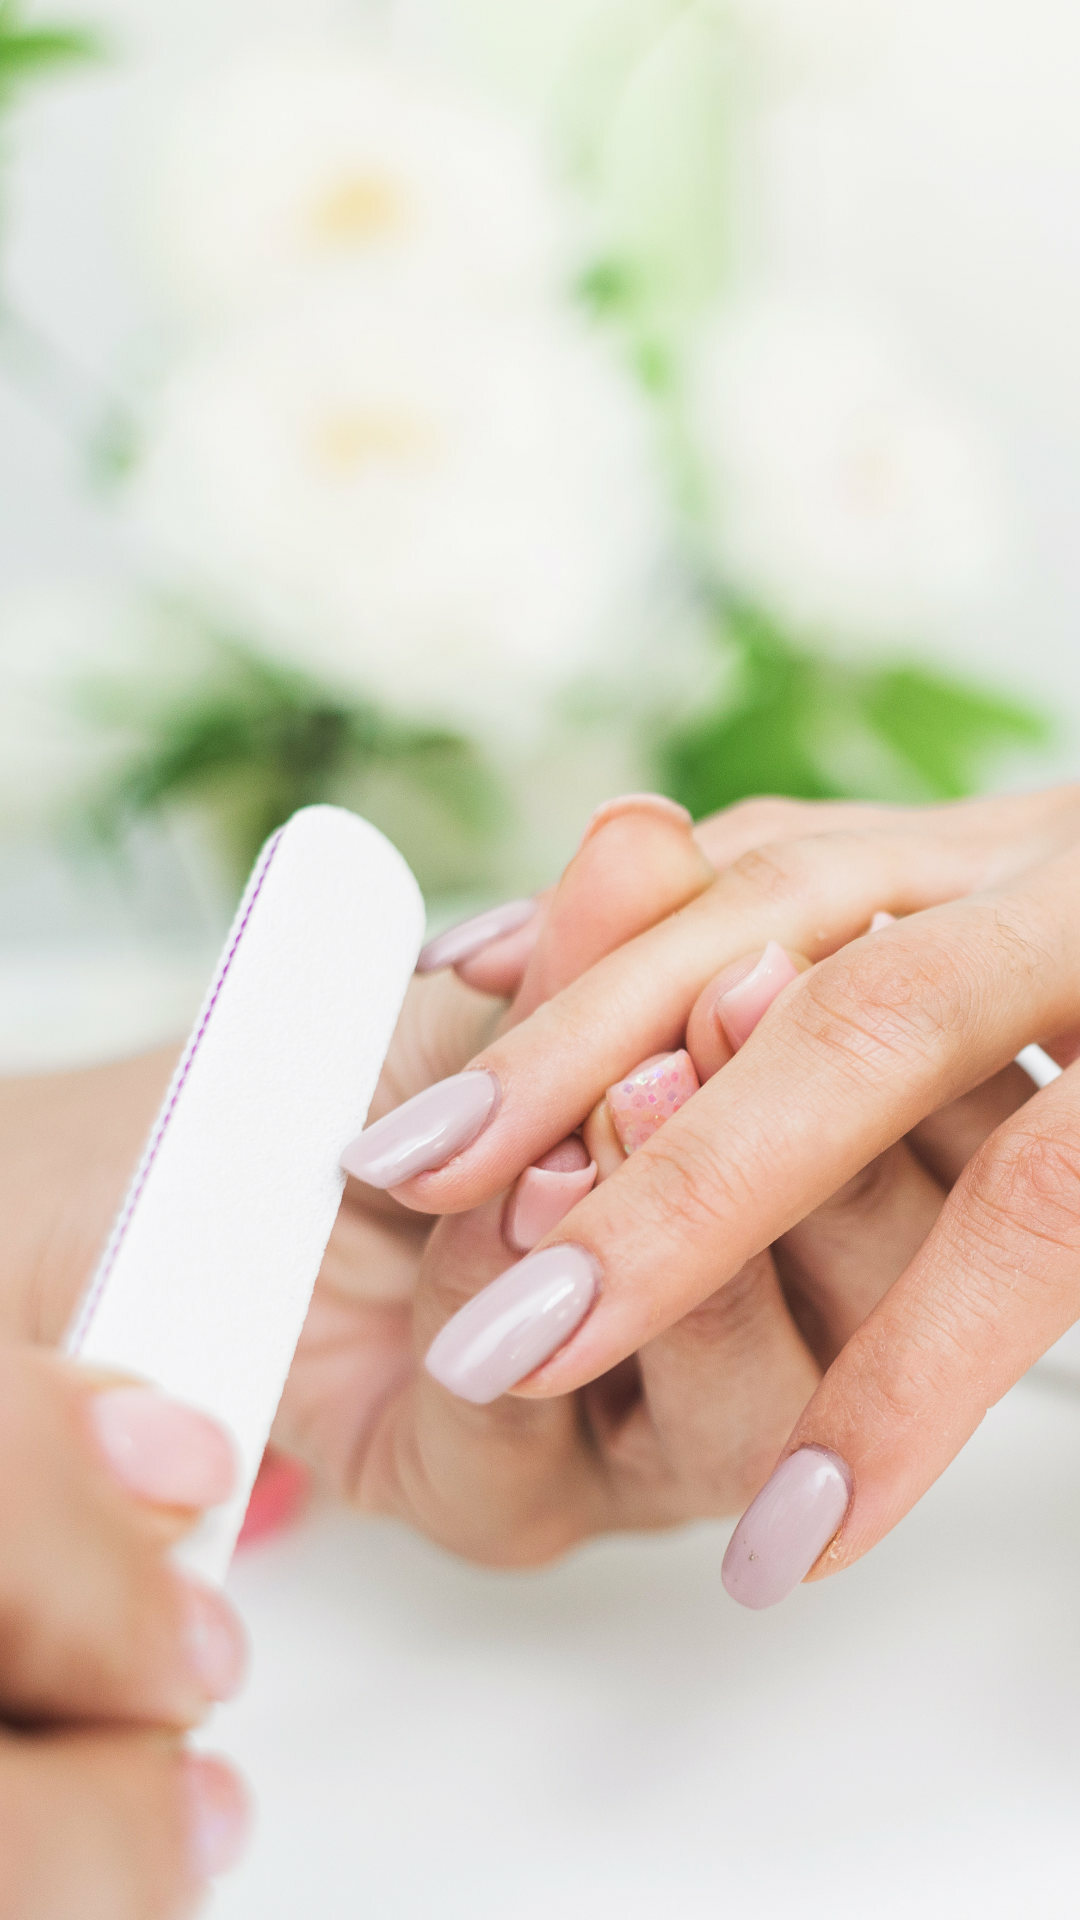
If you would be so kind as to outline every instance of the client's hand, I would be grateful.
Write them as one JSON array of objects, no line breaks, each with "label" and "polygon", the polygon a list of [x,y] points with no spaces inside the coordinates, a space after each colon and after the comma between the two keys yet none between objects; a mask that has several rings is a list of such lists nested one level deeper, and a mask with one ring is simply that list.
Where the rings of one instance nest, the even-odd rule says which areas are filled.
[{"label": "client's hand", "polygon": [[[855,1306],[819,1271],[813,1346],[848,1338],[790,1437],[781,1466],[737,1534],[728,1566],[731,1588],[754,1605],[781,1597],[833,1541],[822,1572],[856,1559],[907,1510],[968,1437],[987,1407],[1076,1317],[1080,1104],[1073,1073],[1025,1102],[1031,1084],[1006,1065],[1024,1044],[1038,1038],[1065,1062],[1074,1058],[1080,1007],[1071,950],[1080,856],[1080,794],[1069,790],[919,813],[761,805],[721,815],[702,836],[721,875],[700,898],[607,958],[471,1061],[501,1089],[482,1126],[423,1163],[375,1163],[372,1175],[412,1206],[453,1211],[485,1206],[516,1172],[581,1125],[602,1095],[649,1053],[689,1041],[705,1069],[747,988],[726,970],[774,940],[820,964],[787,985],[750,1043],[524,1261],[441,1335],[432,1364],[460,1392],[480,1401],[528,1376],[519,1398],[533,1409],[609,1373],[706,1302],[719,1303],[731,1278],[912,1130],[918,1157],[894,1154],[872,1190],[898,1229],[874,1255],[839,1262],[847,1281],[863,1265]],[[860,939],[879,908],[911,917]],[[393,1153],[410,1152],[408,1116],[394,1115]],[[941,1192],[957,1180],[935,1226]]]},{"label": "client's hand", "polygon": [[225,1600],[170,1567],[166,1552],[204,1508],[228,1496],[233,1470],[229,1444],[212,1422],[141,1387],[93,1376],[30,1348],[0,1347],[0,1906],[0,1913],[18,1920],[173,1920],[192,1911],[209,1878],[231,1865],[243,1843],[247,1811],[242,1788],[222,1762],[184,1752],[181,1733],[239,1685],[245,1660],[242,1632]]}]

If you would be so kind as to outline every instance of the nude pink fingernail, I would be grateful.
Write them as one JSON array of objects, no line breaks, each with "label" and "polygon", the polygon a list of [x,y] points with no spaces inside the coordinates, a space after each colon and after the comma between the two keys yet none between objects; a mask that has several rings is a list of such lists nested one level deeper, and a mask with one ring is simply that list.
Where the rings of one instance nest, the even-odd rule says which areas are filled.
[{"label": "nude pink fingernail", "polygon": [[605,802],[594,811],[587,822],[581,839],[581,846],[611,820],[626,813],[637,812],[652,813],[690,829],[693,825],[693,816],[685,807],[664,795],[648,792],[627,794]]},{"label": "nude pink fingernail", "polygon": [[722,1580],[729,1594],[742,1605],[756,1609],[770,1607],[786,1597],[803,1580],[838,1531],[850,1503],[852,1488],[850,1470],[840,1456],[822,1448],[804,1447],[783,1460],[746,1511],[733,1533],[722,1566]]},{"label": "nude pink fingernail", "polygon": [[522,1380],[559,1348],[587,1315],[598,1289],[599,1273],[595,1258],[581,1246],[561,1243],[529,1255],[481,1291],[446,1324],[428,1350],[424,1364],[434,1378],[458,1396],[477,1404],[488,1404]]},{"label": "nude pink fingernail", "polygon": [[579,1136],[573,1135],[558,1144],[521,1175],[509,1200],[504,1225],[504,1236],[511,1249],[522,1254],[530,1252],[591,1189],[596,1179],[597,1169]]},{"label": "nude pink fingernail", "polygon": [[216,1702],[231,1700],[239,1691],[247,1671],[248,1659],[247,1637],[238,1616],[220,1593],[198,1581],[183,1577],[187,1649],[190,1668],[207,1699]]},{"label": "nude pink fingernail", "polygon": [[732,1047],[736,1050],[742,1046],[780,991],[798,976],[798,969],[781,946],[775,941],[769,943],[760,956],[735,965],[719,978],[724,982],[715,1002],[715,1012]]},{"label": "nude pink fingernail", "polygon": [[136,1496],[161,1505],[202,1509],[227,1500],[235,1484],[236,1462],[233,1446],[224,1430],[201,1412],[170,1399],[151,1388],[134,1385],[96,1391],[88,1397],[88,1411],[99,1446],[117,1479]]},{"label": "nude pink fingernail", "polygon": [[340,1164],[347,1173],[376,1188],[387,1189],[425,1171],[438,1169],[476,1138],[491,1119],[499,1102],[499,1086],[494,1074],[483,1069],[460,1073],[430,1086],[369,1126],[342,1152]]},{"label": "nude pink fingernail", "polygon": [[236,1865],[246,1849],[251,1829],[251,1812],[247,1794],[237,1775],[222,1760],[203,1754],[185,1753],[181,1758],[187,1813],[188,1843],[193,1876],[199,1884],[227,1872]]},{"label": "nude pink fingernail", "polygon": [[876,932],[896,923],[896,916],[886,910],[878,910],[873,916],[869,928],[870,933]]},{"label": "nude pink fingernail", "polygon": [[534,898],[514,900],[475,915],[445,930],[426,943],[418,957],[415,971],[424,974],[453,966],[470,958],[497,940],[516,931],[534,918],[538,910],[538,903]]},{"label": "nude pink fingernail", "polygon": [[643,1145],[701,1086],[689,1053],[681,1049],[674,1052],[659,1054],[644,1061],[628,1076],[608,1088],[606,1098],[614,1129],[627,1156]]}]

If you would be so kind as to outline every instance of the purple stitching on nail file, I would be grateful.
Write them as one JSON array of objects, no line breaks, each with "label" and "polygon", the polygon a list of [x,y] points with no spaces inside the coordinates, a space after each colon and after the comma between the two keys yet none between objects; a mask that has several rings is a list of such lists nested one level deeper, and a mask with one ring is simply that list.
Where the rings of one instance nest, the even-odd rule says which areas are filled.
[{"label": "purple stitching on nail file", "polygon": [[213,1580],[224,1576],[344,1187],[340,1150],[363,1126],[423,937],[423,904],[415,881],[398,852],[370,824],[339,808],[302,809],[266,846],[254,869],[207,994],[114,1228],[67,1339],[68,1351],[85,1361],[130,1372],[217,1419],[233,1434],[241,1464],[237,1493],[184,1540],[176,1556],[191,1570]]}]

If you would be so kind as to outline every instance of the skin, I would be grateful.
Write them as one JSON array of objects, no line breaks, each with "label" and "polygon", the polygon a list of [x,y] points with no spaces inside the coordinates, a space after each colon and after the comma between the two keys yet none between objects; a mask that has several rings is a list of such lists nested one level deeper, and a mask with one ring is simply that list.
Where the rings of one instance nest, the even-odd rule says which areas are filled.
[{"label": "skin", "polygon": [[[96,1444],[87,1410],[91,1391],[107,1383],[30,1347],[0,1346],[0,1835],[0,1913],[36,1920],[170,1920],[192,1911],[202,1890],[189,1847],[189,1762],[182,1753],[181,1733],[203,1717],[208,1705],[189,1669],[181,1578],[166,1560],[166,1551],[194,1523],[194,1513],[163,1509],[131,1495],[118,1483]],[[236,1798],[241,1790],[220,1763],[200,1762],[216,1771],[222,1791]]]},{"label": "skin", "polygon": [[[659,1338],[732,1283],[763,1246],[781,1245],[835,1195],[866,1191],[898,1221],[898,1192],[917,1196],[915,1244],[873,1254],[877,1277],[848,1308],[828,1281],[812,1338],[832,1361],[782,1451],[813,1443],[839,1454],[850,1466],[856,1491],[844,1523],[818,1570],[846,1565],[871,1547],[933,1482],[995,1401],[1080,1314],[1075,1274],[1080,1166],[1080,1093],[1075,1072],[1029,1099],[1030,1084],[1007,1064],[1024,1043],[1039,1039],[1064,1065],[1079,1052],[1074,919],[1080,869],[1080,791],[1071,786],[1042,794],[921,811],[792,807],[777,802],[731,810],[701,836],[719,876],[702,895],[600,963],[469,1063],[497,1073],[504,1095],[491,1126],[443,1170],[421,1175],[397,1192],[406,1204],[453,1211],[473,1208],[590,1111],[606,1086],[646,1055],[709,1028],[717,970],[774,938],[814,962],[777,1000],[747,1044],[659,1134],[571,1213],[543,1245],[571,1242],[588,1248],[603,1275],[596,1305],[559,1353],[516,1391],[531,1404],[576,1391]],[[870,915],[884,907],[902,922],[867,937]],[[845,1221],[846,1269],[859,1260]]]}]

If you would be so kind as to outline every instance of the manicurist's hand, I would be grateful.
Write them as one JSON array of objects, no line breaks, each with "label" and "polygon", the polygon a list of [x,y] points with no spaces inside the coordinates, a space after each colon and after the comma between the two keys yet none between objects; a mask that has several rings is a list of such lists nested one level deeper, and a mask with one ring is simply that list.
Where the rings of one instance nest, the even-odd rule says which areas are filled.
[{"label": "manicurist's hand", "polygon": [[[507,1276],[439,1335],[431,1364],[458,1393],[481,1402],[512,1386],[531,1407],[579,1390],[721,1295],[732,1278],[909,1135],[926,1179],[919,1217],[926,1230],[838,1353],[788,1439],[781,1465],[737,1532],[727,1570],[731,1589],[754,1605],[777,1599],[828,1549],[821,1571],[848,1564],[886,1532],[947,1464],[991,1404],[1080,1313],[1074,1274],[1080,1215],[1080,1098],[1072,1071],[1037,1095],[1008,1062],[1032,1039],[1069,1061],[1080,1021],[1074,901],[1080,896],[1080,795],[1073,789],[922,812],[798,808],[770,802],[720,815],[701,835],[719,877],[687,905],[601,961],[468,1063],[494,1086],[487,1111],[450,1145],[399,1179],[392,1155],[414,1152],[406,1114],[395,1115],[389,1157],[366,1172],[411,1206],[455,1212],[479,1207],[586,1119],[643,1057],[687,1043],[707,1083]],[[766,946],[765,972],[779,964],[773,943],[815,964],[790,978],[739,1051],[739,999]],[[869,935],[864,930],[882,908],[903,918]],[[458,1087],[440,1093],[451,1132]],[[707,1057],[722,1033],[718,1069]]]},{"label": "manicurist's hand", "polygon": [[239,1686],[245,1659],[242,1630],[223,1598],[178,1573],[167,1552],[205,1509],[228,1496],[234,1472],[229,1444],[213,1423],[139,1385],[92,1376],[39,1350],[3,1345],[0,1349],[0,1914],[12,1920],[175,1920],[194,1911],[211,1877],[232,1865],[243,1844],[247,1818],[243,1789],[222,1762],[184,1752],[182,1734]]}]

